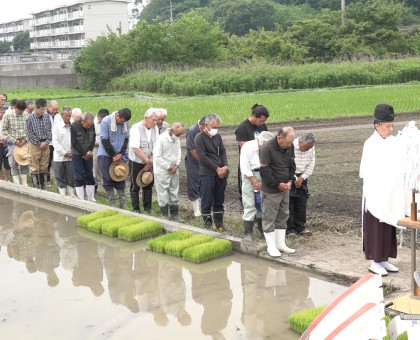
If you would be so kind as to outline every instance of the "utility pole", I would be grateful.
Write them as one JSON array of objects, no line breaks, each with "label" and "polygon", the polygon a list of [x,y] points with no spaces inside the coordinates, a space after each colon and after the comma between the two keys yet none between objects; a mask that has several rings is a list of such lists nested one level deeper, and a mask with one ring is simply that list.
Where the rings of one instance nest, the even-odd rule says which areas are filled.
[{"label": "utility pole", "polygon": [[173,13],[172,0],[169,0],[170,4],[170,22],[173,23]]},{"label": "utility pole", "polygon": [[341,16],[342,26],[346,25],[345,24],[345,0],[341,0]]}]

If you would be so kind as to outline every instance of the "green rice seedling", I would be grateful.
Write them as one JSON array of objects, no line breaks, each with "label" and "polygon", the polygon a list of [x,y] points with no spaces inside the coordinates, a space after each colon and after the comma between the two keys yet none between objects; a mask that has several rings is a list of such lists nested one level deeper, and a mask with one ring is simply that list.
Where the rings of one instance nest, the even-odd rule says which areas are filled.
[{"label": "green rice seedling", "polygon": [[98,233],[102,233],[102,225],[107,222],[113,219],[114,216],[113,215],[111,216],[105,217],[93,220],[87,224],[87,229],[93,232]]},{"label": "green rice seedling", "polygon": [[165,248],[165,253],[167,254],[181,257],[184,250],[188,248],[196,245],[205,243],[213,241],[213,237],[208,235],[197,234],[193,236],[184,240],[178,240],[169,242]]},{"label": "green rice seedling", "polygon": [[113,210],[107,209],[108,210],[103,210],[94,212],[86,215],[79,216],[77,219],[77,225],[80,227],[87,228],[88,223],[97,219],[114,215],[118,214],[117,213],[117,212]]},{"label": "green rice seedling", "polygon": [[122,227],[129,226],[134,224],[138,224],[144,222],[142,219],[122,214],[112,216],[107,222],[102,225],[102,234],[107,236],[114,237],[118,237],[118,230]]},{"label": "green rice seedling", "polygon": [[167,234],[154,239],[148,241],[148,246],[150,250],[160,253],[164,253],[165,251],[166,245],[170,242],[176,240],[182,240],[187,239],[193,236],[193,233],[189,231],[183,230],[181,230],[176,232]]},{"label": "green rice seedling", "polygon": [[302,335],[309,326],[315,319],[326,307],[327,306],[322,306],[315,308],[309,309],[294,313],[289,316],[289,328],[296,332]]},{"label": "green rice seedling", "polygon": [[216,239],[208,243],[204,243],[185,249],[182,253],[183,259],[194,263],[200,263],[208,261],[217,257],[219,257],[229,253],[232,251],[232,245],[230,241],[222,239]]},{"label": "green rice seedling", "polygon": [[153,221],[146,221],[141,223],[123,227],[118,230],[118,237],[126,241],[130,241],[130,242],[139,240],[147,238],[161,234],[163,232],[163,228],[161,224],[157,222]]}]

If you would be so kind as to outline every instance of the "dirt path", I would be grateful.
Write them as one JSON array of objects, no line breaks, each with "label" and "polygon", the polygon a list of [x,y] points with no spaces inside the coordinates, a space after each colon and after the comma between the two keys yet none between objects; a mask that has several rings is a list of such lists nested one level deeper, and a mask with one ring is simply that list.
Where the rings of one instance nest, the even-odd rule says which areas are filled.
[{"label": "dirt path", "polygon": [[[309,179],[309,186],[311,197],[308,203],[308,226],[314,233],[311,237],[307,238],[300,237],[290,238],[291,243],[297,249],[297,253],[293,256],[294,260],[317,267],[359,277],[367,273],[368,261],[364,260],[361,250],[361,240],[360,236],[361,222],[361,204],[362,182],[358,175],[361,156],[364,141],[373,133],[372,117],[346,117],[342,118],[323,120],[310,120],[286,122],[281,126],[289,125],[294,127],[297,136],[305,132],[313,132],[317,138],[316,149],[316,164],[314,173]],[[231,171],[226,192],[225,208],[226,214],[234,219],[233,233],[236,237],[243,235],[240,219],[242,213],[237,186],[237,177],[238,151],[234,133],[235,127],[227,127],[220,130],[228,155],[229,166]],[[409,291],[409,249],[405,247],[399,251],[398,259],[394,261],[401,269],[400,273],[388,277],[384,281],[400,287],[401,291]],[[394,133],[403,128],[408,121],[418,119],[420,112],[401,113],[396,116]],[[181,200],[186,202],[186,180],[185,167],[181,167],[180,192]],[[273,124],[268,126],[270,131],[276,132],[281,124]],[[192,224],[200,225],[199,219],[191,220]]]}]

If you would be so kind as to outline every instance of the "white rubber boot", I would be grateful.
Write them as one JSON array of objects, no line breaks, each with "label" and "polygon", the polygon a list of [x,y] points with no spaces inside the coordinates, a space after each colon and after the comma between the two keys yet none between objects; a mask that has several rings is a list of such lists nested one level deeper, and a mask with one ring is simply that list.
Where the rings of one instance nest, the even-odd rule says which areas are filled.
[{"label": "white rubber boot", "polygon": [[95,197],[94,199],[95,191],[95,185],[86,185],[86,192],[87,198],[89,201],[96,202]]},{"label": "white rubber boot", "polygon": [[197,200],[191,201],[191,205],[193,209],[194,213],[194,217],[199,217],[201,216],[200,207],[200,199],[195,199]]},{"label": "white rubber boot", "polygon": [[281,254],[278,249],[277,249],[275,244],[276,240],[275,232],[264,232],[264,234],[267,246],[267,251],[271,257],[280,257],[281,255]]},{"label": "white rubber boot", "polygon": [[20,184],[20,176],[18,175],[14,176],[12,176],[13,182],[13,183]]},{"label": "white rubber boot", "polygon": [[82,186],[80,187],[75,187],[76,192],[77,196],[80,200],[84,200],[84,187]]},{"label": "white rubber boot", "polygon": [[59,188],[61,187],[58,188],[60,195],[61,195],[65,196],[66,194],[66,188]]},{"label": "white rubber boot", "polygon": [[20,182],[22,185],[27,187],[28,186],[27,181],[27,174],[21,174],[20,176],[19,174]]},{"label": "white rubber boot", "polygon": [[75,188],[71,187],[72,186],[67,186],[67,193],[69,197],[73,198],[77,197],[75,195]]},{"label": "white rubber boot", "polygon": [[294,253],[296,252],[295,249],[288,248],[285,241],[286,237],[286,229],[275,229],[275,244],[278,250],[279,250],[286,253]]}]

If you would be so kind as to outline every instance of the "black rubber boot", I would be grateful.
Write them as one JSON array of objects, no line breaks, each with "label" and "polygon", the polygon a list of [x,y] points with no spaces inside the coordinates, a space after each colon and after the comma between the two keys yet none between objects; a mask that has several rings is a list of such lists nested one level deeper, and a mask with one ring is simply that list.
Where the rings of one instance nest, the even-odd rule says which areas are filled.
[{"label": "black rubber boot", "polygon": [[163,206],[164,207],[160,206],[159,207],[160,211],[163,216],[164,219],[169,220],[168,210],[169,206],[167,205]]},{"label": "black rubber boot", "polygon": [[177,205],[170,205],[170,219],[173,221],[182,223],[186,221],[180,219],[178,214],[179,208]]},{"label": "black rubber boot", "polygon": [[213,221],[212,220],[211,214],[202,214],[202,216],[204,223],[204,227],[209,230],[213,229],[212,228]]},{"label": "black rubber boot", "polygon": [[247,240],[252,241],[252,236],[254,221],[245,221],[244,219],[244,227],[245,233],[244,240]]},{"label": "black rubber boot", "polygon": [[105,190],[106,199],[108,200],[110,206],[114,206],[115,203],[114,188],[104,188]]},{"label": "black rubber boot", "polygon": [[34,188],[38,188],[39,187],[39,183],[38,174],[33,174],[31,175],[33,186]]},{"label": "black rubber boot", "polygon": [[222,232],[227,231],[227,227],[226,229],[223,222],[223,212],[213,212],[213,217],[214,221],[213,230],[215,231]]},{"label": "black rubber boot", "polygon": [[133,212],[137,213],[141,213],[140,207],[139,204],[139,193],[137,192],[131,192],[130,190],[130,196]]},{"label": "black rubber boot", "polygon": [[258,218],[256,219],[257,223],[257,229],[259,233],[259,238],[261,239],[265,239],[264,234],[264,232],[262,226],[262,218]]},{"label": "black rubber boot", "polygon": [[40,173],[39,176],[40,182],[40,186],[41,190],[45,190],[46,189],[47,179],[47,174],[45,173]]},{"label": "black rubber boot", "polygon": [[120,209],[124,209],[126,208],[125,195],[125,189],[117,189],[118,206]]},{"label": "black rubber boot", "polygon": [[151,214],[152,204],[152,190],[144,190],[143,188],[142,193],[143,205],[144,211],[148,213],[149,214]]}]

